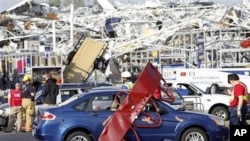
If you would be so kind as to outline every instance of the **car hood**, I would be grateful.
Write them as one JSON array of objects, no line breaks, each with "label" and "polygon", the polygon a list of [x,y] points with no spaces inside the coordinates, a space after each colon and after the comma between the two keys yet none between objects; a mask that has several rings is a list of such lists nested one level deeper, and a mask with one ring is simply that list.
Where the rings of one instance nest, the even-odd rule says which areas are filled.
[{"label": "car hood", "polygon": [[[206,113],[193,111],[187,110],[186,110],[182,112],[184,114],[181,114],[178,116],[185,115],[185,118],[192,119],[196,119],[196,118],[200,119],[202,115],[203,118],[206,118],[211,115]],[[213,116],[212,114],[211,116]]]},{"label": "car hood", "polygon": [[205,95],[215,98],[213,99],[218,98],[224,98],[228,100],[230,100],[230,96],[229,95],[221,94],[207,94]]}]

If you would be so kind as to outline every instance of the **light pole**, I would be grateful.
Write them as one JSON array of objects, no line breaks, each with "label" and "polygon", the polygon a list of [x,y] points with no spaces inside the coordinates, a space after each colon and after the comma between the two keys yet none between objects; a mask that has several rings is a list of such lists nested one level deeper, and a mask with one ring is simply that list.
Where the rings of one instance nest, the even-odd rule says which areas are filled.
[{"label": "light pole", "polygon": [[74,11],[74,2],[75,1],[71,0],[71,5],[70,6],[71,10],[70,17],[70,41],[73,46],[74,42],[74,35],[73,26],[74,26],[73,22],[73,18],[74,14],[73,15]]}]

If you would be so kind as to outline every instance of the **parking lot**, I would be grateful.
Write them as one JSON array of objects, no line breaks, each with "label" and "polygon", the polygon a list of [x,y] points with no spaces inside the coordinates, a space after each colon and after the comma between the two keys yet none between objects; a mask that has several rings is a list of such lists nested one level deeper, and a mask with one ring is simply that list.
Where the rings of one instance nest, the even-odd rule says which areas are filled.
[{"label": "parking lot", "polygon": [[[27,133],[26,132],[16,133],[3,133],[1,130],[0,133],[0,137],[1,141],[16,141],[14,140],[19,141],[38,141],[32,137],[32,133],[31,132]],[[226,123],[227,127],[228,125],[228,120]],[[250,124],[250,120],[248,120],[249,125]]]},{"label": "parking lot", "polygon": [[1,130],[0,133],[0,137],[1,141],[16,141],[14,140],[19,141],[37,141],[32,137],[32,133],[31,132],[27,133],[26,132],[16,133],[3,133]]}]

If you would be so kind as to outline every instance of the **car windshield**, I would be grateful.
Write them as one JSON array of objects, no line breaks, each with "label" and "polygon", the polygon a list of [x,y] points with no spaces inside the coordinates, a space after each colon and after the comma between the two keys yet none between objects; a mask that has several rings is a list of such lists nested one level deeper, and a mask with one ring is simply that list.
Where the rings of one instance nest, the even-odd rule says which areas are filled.
[{"label": "car windshield", "polygon": [[203,94],[207,93],[192,83],[190,83],[192,86],[193,87],[197,90],[201,92]]},{"label": "car windshield", "polygon": [[70,103],[76,99],[78,99],[78,97],[82,94],[78,94],[74,95],[68,99],[62,102],[57,104],[57,106],[63,106],[68,104],[69,103]]},{"label": "car windshield", "polygon": [[162,101],[163,103],[169,106],[175,110],[177,110],[181,107],[177,105],[172,105],[169,103],[165,101]]},{"label": "car windshield", "polygon": [[[172,87],[170,88],[168,89],[170,89],[172,94],[173,94],[176,99],[181,99],[181,96],[178,94],[176,89]],[[169,98],[169,96],[165,94],[164,93],[163,98]]]}]

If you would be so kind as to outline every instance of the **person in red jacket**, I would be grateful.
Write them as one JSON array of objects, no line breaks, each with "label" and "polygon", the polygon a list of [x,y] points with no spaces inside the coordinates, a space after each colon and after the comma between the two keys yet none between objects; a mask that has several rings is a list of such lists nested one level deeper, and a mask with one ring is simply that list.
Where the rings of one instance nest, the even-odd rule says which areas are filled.
[{"label": "person in red jacket", "polygon": [[233,87],[233,89],[230,98],[230,125],[240,125],[238,124],[244,125],[248,125],[248,123],[246,121],[247,108],[248,100],[248,91],[247,87],[244,83],[240,81],[239,76],[236,74],[229,74],[228,77],[228,81]]},{"label": "person in red jacket", "polygon": [[8,99],[8,103],[10,107],[10,113],[9,117],[8,126],[6,130],[5,129],[5,133],[12,132],[15,122],[17,121],[16,131],[19,132],[21,131],[22,114],[22,91],[20,82],[15,84],[15,89],[12,89],[9,94]]}]

